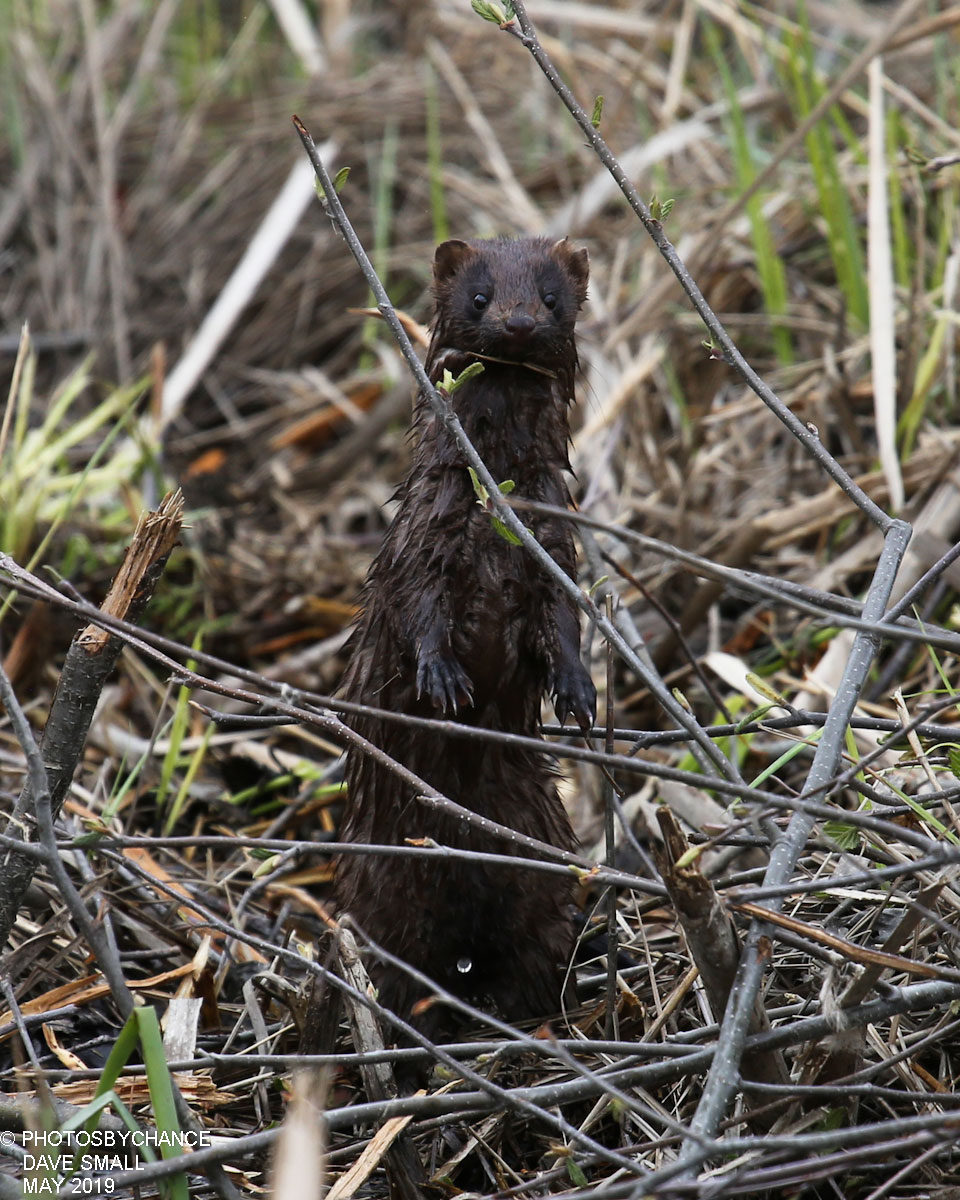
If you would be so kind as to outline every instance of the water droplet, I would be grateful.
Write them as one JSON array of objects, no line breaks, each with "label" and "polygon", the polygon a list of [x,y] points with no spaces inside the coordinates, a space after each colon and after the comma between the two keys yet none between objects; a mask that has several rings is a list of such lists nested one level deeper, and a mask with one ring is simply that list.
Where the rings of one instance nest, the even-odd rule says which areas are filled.
[{"label": "water droplet", "polygon": [[466,957],[461,957],[457,963],[457,971],[463,974],[469,973],[472,969],[473,964],[470,958]]}]

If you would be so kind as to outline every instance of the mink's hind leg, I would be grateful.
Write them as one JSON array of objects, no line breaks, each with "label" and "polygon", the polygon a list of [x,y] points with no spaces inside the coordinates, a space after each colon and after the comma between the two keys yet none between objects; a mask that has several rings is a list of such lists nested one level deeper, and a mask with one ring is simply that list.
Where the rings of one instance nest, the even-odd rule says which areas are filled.
[{"label": "mink's hind leg", "polygon": [[541,1023],[556,1017],[563,1008],[564,994],[565,962],[555,961],[551,955],[516,952],[504,958],[502,978],[491,991],[491,1002],[501,1018],[511,1024],[531,1020]]},{"label": "mink's hind leg", "polygon": [[[519,907],[529,910],[520,914],[509,939],[498,939],[496,945],[486,945],[477,955],[471,975],[477,1007],[491,1012],[511,1024],[529,1020],[540,1022],[556,1017],[562,1008],[567,967],[571,957],[575,934],[571,908],[565,887],[554,894],[542,893]],[[530,911],[535,901],[538,910],[536,914]]]}]

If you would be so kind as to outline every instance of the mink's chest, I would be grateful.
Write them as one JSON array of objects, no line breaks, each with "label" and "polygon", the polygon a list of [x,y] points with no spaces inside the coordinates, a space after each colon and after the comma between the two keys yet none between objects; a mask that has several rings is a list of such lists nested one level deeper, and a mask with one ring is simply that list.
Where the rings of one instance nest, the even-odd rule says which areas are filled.
[{"label": "mink's chest", "polygon": [[513,687],[543,689],[544,682],[532,648],[543,636],[542,627],[549,611],[545,593],[548,586],[546,577],[526,549],[506,539],[473,495],[461,526],[462,536],[454,549],[460,566],[451,589],[452,648],[473,682],[475,703],[481,709],[486,701]]}]

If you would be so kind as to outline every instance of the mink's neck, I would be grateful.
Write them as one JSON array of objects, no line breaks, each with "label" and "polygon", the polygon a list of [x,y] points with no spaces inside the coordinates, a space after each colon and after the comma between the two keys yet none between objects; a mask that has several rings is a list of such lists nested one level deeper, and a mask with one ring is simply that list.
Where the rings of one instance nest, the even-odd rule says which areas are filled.
[{"label": "mink's neck", "polygon": [[[498,482],[513,479],[521,493],[525,490],[523,482],[568,469],[569,430],[566,399],[561,397],[558,381],[514,364],[485,364],[484,374],[465,383],[452,395],[452,405],[468,437]],[[463,468],[463,459],[452,437],[432,414],[423,412],[419,459],[448,467]]]}]

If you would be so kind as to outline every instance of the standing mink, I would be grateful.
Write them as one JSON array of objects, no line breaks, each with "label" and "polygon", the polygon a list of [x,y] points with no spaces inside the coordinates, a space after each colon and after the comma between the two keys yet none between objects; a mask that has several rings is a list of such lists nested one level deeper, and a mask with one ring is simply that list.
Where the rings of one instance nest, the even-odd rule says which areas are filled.
[{"label": "standing mink", "polygon": [[[596,690],[579,657],[580,628],[577,608],[524,549],[500,537],[479,504],[466,464],[452,438],[421,396],[414,418],[414,461],[397,494],[399,508],[370,570],[344,685],[344,698],[404,714],[453,718],[463,724],[538,738],[542,697],[549,691],[559,720],[572,715],[583,728],[595,719]],[[588,254],[565,241],[539,239],[443,242],[436,250],[433,273],[436,314],[425,368],[433,383],[480,360],[484,371],[455,390],[450,400],[465,430],[497,481],[514,480],[517,497],[567,507],[568,410],[578,361],[573,329],[588,283]],[[573,941],[569,883],[561,875],[410,857],[344,855],[337,870],[338,902],[372,938],[453,993],[514,1020],[545,1016],[559,1008],[563,972]],[[567,851],[576,844],[547,759],[529,750],[454,738],[365,716],[348,718],[353,728],[461,806]],[[348,842],[398,844],[421,837],[476,851],[509,853],[505,842],[417,803],[411,788],[353,748],[345,762],[348,791],[341,838]],[[372,964],[381,1002],[406,1020],[425,990],[396,967]],[[568,575],[575,578],[576,553],[567,521],[533,514],[531,531]],[[435,1008],[415,1019],[423,1031],[436,1036],[447,1023]]]}]

